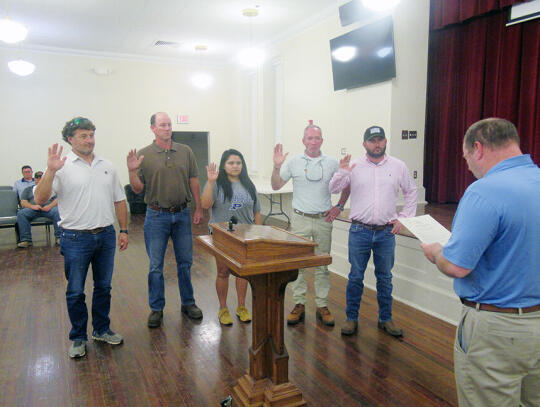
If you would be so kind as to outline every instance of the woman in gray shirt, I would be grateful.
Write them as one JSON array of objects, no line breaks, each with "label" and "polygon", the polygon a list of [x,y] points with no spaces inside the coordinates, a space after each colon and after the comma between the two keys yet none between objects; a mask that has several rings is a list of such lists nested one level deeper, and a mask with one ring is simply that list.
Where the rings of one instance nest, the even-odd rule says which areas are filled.
[{"label": "woman in gray shirt", "polygon": [[[219,170],[216,170],[216,163],[211,163],[206,167],[208,180],[201,197],[201,206],[205,209],[212,208],[210,223],[229,221],[233,215],[239,223],[250,224],[262,224],[262,218],[260,212],[260,205],[255,187],[249,176],[243,155],[238,150],[228,149],[222,155]],[[216,288],[220,306],[218,317],[221,324],[230,326],[233,322],[226,303],[230,272],[226,265],[217,262],[217,269]],[[244,279],[236,277],[236,286],[238,301],[237,316],[241,322],[251,322],[251,315],[245,306],[245,300],[248,282]]]}]

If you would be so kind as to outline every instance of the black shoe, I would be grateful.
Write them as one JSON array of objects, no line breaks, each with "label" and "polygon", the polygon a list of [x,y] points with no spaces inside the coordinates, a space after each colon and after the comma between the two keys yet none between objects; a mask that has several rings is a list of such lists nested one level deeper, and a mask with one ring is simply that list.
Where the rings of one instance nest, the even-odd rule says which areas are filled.
[{"label": "black shoe", "polygon": [[203,314],[200,308],[198,307],[194,304],[189,304],[191,305],[182,305],[181,308],[182,313],[186,314],[189,318],[197,320],[203,318]]},{"label": "black shoe", "polygon": [[149,316],[147,325],[151,328],[155,328],[160,327],[161,324],[163,319],[163,311],[152,311]]}]

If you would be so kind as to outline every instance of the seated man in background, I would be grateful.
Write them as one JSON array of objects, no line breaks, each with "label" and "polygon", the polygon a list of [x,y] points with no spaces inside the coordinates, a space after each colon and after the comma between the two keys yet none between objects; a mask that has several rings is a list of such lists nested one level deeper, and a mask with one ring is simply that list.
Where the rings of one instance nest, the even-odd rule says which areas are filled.
[{"label": "seated man in background", "polygon": [[18,197],[20,201],[21,195],[24,190],[29,187],[36,185],[35,181],[32,177],[32,172],[33,174],[32,168],[28,165],[24,165],[21,170],[24,178],[19,179],[14,183],[13,190],[17,191]]},{"label": "seated man in background", "polygon": [[36,205],[34,198],[34,189],[41,179],[43,172],[41,171],[37,171],[34,176],[35,186],[28,186],[20,195],[20,204],[22,208],[17,214],[17,222],[19,227],[20,241],[17,246],[20,248],[26,248],[32,246],[31,223],[35,218],[44,217],[52,220],[53,222],[55,238],[55,245],[59,245],[59,237],[58,222],[60,218],[57,205],[58,201],[56,196],[51,197],[44,205]]}]

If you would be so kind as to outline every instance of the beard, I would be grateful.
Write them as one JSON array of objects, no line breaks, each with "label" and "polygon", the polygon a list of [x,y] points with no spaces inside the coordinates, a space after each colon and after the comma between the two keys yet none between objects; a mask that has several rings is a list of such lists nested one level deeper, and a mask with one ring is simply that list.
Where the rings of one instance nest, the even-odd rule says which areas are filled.
[{"label": "beard", "polygon": [[371,150],[371,149],[366,148],[366,152],[369,157],[376,158],[380,158],[384,156],[385,155],[386,147],[386,146],[383,148],[376,149],[378,148],[376,148]]}]

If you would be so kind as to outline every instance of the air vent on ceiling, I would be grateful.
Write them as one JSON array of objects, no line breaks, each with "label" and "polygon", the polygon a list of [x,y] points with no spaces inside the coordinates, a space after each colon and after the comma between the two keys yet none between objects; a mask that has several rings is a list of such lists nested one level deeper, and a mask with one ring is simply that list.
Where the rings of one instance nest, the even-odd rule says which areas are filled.
[{"label": "air vent on ceiling", "polygon": [[180,42],[161,40],[156,40],[153,44],[154,47],[167,47],[178,48],[182,45],[181,44]]}]

